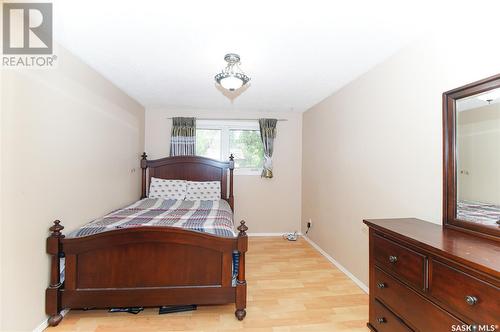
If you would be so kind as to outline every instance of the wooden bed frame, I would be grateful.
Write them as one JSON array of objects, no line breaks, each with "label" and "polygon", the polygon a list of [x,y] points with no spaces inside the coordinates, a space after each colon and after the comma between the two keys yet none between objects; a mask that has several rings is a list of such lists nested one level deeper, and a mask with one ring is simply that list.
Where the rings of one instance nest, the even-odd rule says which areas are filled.
[{"label": "wooden bed frame", "polygon": [[[114,230],[78,238],[65,238],[61,232],[64,228],[57,219],[50,228],[51,234],[47,239],[47,253],[51,255],[50,284],[46,291],[46,312],[49,316],[49,326],[56,326],[62,319],[61,310],[72,308],[149,307],[169,305],[196,305],[236,303],[235,316],[242,321],[246,314],[245,254],[248,242],[245,222],[241,221],[236,238],[224,237],[173,227],[140,227]],[[148,161],[145,152],[141,159],[142,177],[142,198],[147,197],[148,184],[151,177],[200,181],[221,181],[221,195],[234,211],[233,184],[234,161],[231,155],[229,163],[196,156],[182,157],[172,157]],[[232,251],[239,251],[239,265],[236,286],[232,287]],[[60,257],[65,257],[65,281],[60,280]]]}]

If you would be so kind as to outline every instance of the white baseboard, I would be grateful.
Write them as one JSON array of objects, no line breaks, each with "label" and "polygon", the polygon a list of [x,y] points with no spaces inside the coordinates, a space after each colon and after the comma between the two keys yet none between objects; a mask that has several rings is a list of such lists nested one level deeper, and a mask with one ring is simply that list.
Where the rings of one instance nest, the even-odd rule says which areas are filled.
[{"label": "white baseboard", "polygon": [[[253,237],[281,237],[285,234],[291,233],[289,232],[282,232],[280,233],[247,233],[248,236]],[[298,235],[302,235],[301,233],[297,233]]]},{"label": "white baseboard", "polygon": [[[34,332],[42,332],[49,326],[48,323],[48,318],[47,318],[36,327],[33,331]],[[64,317],[69,311],[69,309],[66,309],[61,311],[61,315]]]},{"label": "white baseboard", "polygon": [[322,249],[314,242],[311,239],[304,235],[305,236],[302,236],[309,244],[319,252],[328,260],[334,265],[341,271],[345,274],[359,287],[366,293],[368,294],[369,292],[369,288],[362,281],[357,278],[348,270],[332,257],[328,254]]}]

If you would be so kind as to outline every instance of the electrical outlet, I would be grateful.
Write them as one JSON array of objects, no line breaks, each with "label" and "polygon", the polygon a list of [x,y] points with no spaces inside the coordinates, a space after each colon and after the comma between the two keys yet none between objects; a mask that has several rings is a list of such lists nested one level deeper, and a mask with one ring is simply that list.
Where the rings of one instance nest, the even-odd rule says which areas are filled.
[{"label": "electrical outlet", "polygon": [[306,224],[307,229],[306,230],[305,235],[307,235],[309,231],[312,226],[312,220],[310,217],[309,220]]}]

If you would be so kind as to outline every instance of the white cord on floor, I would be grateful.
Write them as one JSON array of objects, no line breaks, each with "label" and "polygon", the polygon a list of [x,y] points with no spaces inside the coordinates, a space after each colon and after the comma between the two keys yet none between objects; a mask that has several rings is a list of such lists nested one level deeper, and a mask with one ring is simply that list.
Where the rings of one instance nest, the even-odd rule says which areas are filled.
[{"label": "white cord on floor", "polygon": [[292,233],[287,233],[283,234],[283,239],[285,239],[289,241],[297,241],[298,237],[298,232],[296,231]]}]

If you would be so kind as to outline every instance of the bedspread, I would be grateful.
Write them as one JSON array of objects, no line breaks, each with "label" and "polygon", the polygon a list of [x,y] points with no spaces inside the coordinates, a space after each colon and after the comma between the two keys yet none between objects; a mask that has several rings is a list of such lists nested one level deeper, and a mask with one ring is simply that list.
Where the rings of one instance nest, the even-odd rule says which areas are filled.
[{"label": "bedspread", "polygon": [[478,223],[486,225],[497,225],[497,223],[500,219],[500,206],[493,204],[484,203],[478,202],[462,201],[458,201],[457,208],[457,218],[461,220],[469,220]]},{"label": "bedspread", "polygon": [[236,236],[234,229],[233,214],[229,205],[225,200],[211,201],[170,200],[145,198],[125,208],[117,210],[101,218],[95,220],[70,233],[67,237],[71,238],[87,236],[107,231],[124,228],[150,226],[156,226],[177,227],[195,231],[203,232],[219,236],[228,237],[232,237]]}]

